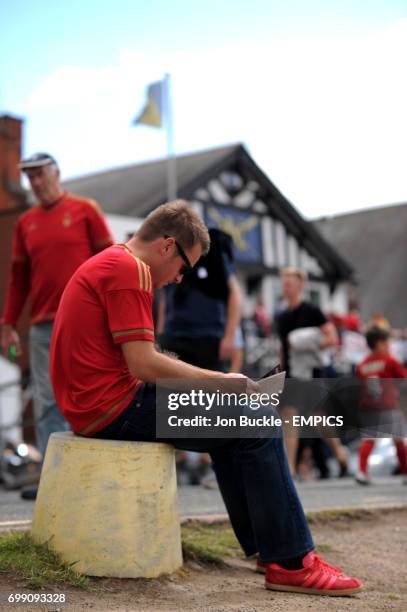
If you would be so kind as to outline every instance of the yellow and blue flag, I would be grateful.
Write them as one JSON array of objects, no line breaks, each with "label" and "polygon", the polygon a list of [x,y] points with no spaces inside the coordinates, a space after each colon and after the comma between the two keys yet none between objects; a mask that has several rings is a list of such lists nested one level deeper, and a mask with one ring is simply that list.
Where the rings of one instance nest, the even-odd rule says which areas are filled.
[{"label": "yellow and blue flag", "polygon": [[149,84],[147,91],[147,101],[142,111],[133,121],[133,125],[143,124],[155,127],[162,127],[163,123],[163,110],[162,106],[163,88],[163,80]]}]

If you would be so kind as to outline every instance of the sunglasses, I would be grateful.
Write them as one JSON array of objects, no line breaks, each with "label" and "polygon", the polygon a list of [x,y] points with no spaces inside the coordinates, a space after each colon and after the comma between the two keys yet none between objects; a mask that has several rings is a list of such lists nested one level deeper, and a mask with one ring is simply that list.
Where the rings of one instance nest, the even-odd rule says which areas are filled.
[{"label": "sunglasses", "polygon": [[[193,267],[190,262],[184,250],[177,240],[174,240],[174,242],[178,251],[179,255],[183,260],[185,264],[180,269],[179,274],[184,275],[189,274],[193,269]],[[168,238],[170,236],[166,235],[165,234],[164,238]]]}]

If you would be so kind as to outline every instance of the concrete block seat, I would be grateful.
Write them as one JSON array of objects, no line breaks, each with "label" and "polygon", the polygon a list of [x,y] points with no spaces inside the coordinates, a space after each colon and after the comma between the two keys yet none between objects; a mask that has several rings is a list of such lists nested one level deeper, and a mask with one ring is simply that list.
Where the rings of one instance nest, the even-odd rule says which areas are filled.
[{"label": "concrete block seat", "polygon": [[177,498],[174,449],[167,444],[103,440],[80,437],[68,432],[52,434],[49,440],[40,481],[31,536],[37,542],[45,542],[67,562],[76,562],[74,567],[78,572],[95,576],[118,577],[154,577],[177,570],[182,563],[180,528]]}]

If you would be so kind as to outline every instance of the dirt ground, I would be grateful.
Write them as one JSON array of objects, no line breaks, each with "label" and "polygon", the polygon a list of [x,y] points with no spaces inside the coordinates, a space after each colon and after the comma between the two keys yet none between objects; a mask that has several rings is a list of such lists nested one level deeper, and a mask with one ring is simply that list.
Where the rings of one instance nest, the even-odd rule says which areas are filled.
[{"label": "dirt ground", "polygon": [[47,592],[65,592],[67,604],[30,604],[20,605],[6,603],[5,593],[24,591],[16,579],[9,575],[0,575],[1,610],[48,611],[104,611],[171,612],[252,612],[275,611],[290,612],[308,610],[312,612],[383,611],[392,610],[407,611],[407,509],[373,511],[362,512],[355,517],[345,516],[333,519],[318,518],[311,522],[314,538],[323,556],[332,563],[343,566],[348,574],[357,576],[363,581],[365,590],[356,596],[339,598],[279,593],[265,590],[263,586],[263,577],[253,571],[254,563],[241,559],[228,559],[226,568],[215,569],[189,562],[177,574],[153,580],[142,579],[130,580],[106,579],[93,579],[91,590],[83,591],[71,588],[47,589]]}]

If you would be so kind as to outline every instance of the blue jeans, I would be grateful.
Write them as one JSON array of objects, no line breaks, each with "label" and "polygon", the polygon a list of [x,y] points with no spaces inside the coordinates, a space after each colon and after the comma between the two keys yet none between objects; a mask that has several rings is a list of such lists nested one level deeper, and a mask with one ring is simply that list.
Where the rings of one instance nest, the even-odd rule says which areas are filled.
[{"label": "blue jeans", "polygon": [[50,344],[53,326],[53,322],[47,322],[31,326],[29,335],[30,345],[30,368],[33,393],[34,413],[38,446],[42,454],[44,455],[50,434],[59,431],[66,431],[70,429],[69,425],[60,411],[56,403],[50,379],[49,370],[49,360]]},{"label": "blue jeans", "polygon": [[[311,534],[289,470],[284,447],[282,432],[279,437],[258,439],[161,439],[157,441],[169,443],[177,449],[204,452],[210,454],[217,479],[235,533],[247,557],[258,552],[263,562],[278,562],[298,557],[302,557],[314,548]],[[144,384],[136,394],[132,401],[116,420],[94,436],[99,438],[144,441],[156,441],[156,396],[155,386]]]}]

